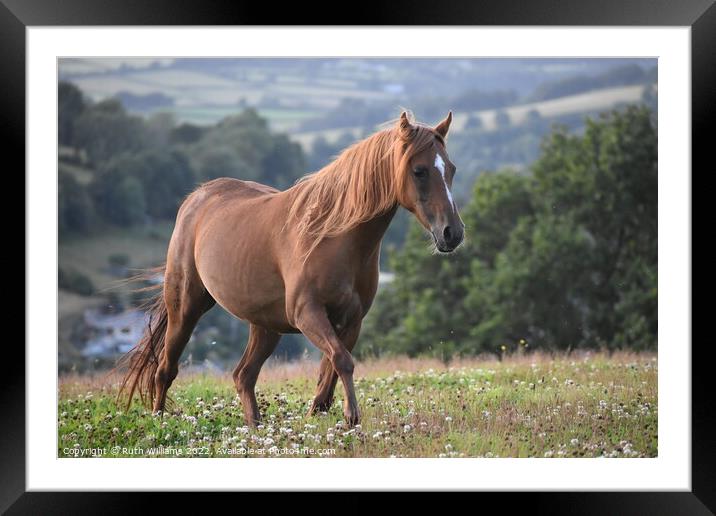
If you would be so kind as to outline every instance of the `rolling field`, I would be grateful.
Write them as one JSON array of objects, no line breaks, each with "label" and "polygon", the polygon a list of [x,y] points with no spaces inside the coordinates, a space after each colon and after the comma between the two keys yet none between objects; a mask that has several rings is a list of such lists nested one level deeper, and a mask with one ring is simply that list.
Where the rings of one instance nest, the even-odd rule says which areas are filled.
[{"label": "rolling field", "polygon": [[[181,106],[174,108],[169,112],[173,114],[180,120],[198,124],[212,124],[226,117],[237,114],[241,110],[234,105],[192,105],[188,106]],[[317,110],[285,109],[275,108],[277,109],[259,108],[258,113],[269,121],[271,128],[276,131],[285,131],[290,130],[302,121],[308,119],[316,117],[321,113]]]},{"label": "rolling field", "polygon": [[398,358],[356,363],[355,385],[362,414],[362,425],[350,429],[344,424],[341,410],[342,390],[340,383],[330,412],[306,417],[317,377],[317,362],[303,361],[288,364],[268,363],[259,379],[257,394],[264,420],[256,430],[245,426],[241,409],[230,375],[180,374],[169,393],[174,401],[163,416],[154,416],[136,400],[129,409],[115,401],[119,377],[61,376],[58,394],[58,457],[497,457],[657,457],[657,359],[655,354],[616,353],[611,356],[595,353],[554,358],[538,354],[507,357],[502,361],[472,359],[456,361],[448,367],[435,360]]},{"label": "rolling field", "polygon": [[[292,129],[302,120],[318,116],[324,111],[334,108],[345,98],[363,99],[369,101],[387,100],[391,96],[377,87],[369,88],[360,86],[356,81],[359,77],[349,78],[326,76],[307,77],[297,72],[288,72],[280,67],[267,67],[262,64],[256,66],[246,63],[240,66],[224,69],[221,75],[199,71],[170,69],[137,69],[132,72],[102,73],[73,76],[72,81],[95,100],[113,96],[121,92],[127,92],[137,95],[145,95],[160,91],[177,101],[169,110],[181,121],[202,124],[213,124],[227,116],[236,114],[243,109],[236,103],[240,100],[260,109],[262,115],[268,119],[273,129],[281,131]],[[274,109],[259,107],[266,97],[280,99],[284,107]]]}]

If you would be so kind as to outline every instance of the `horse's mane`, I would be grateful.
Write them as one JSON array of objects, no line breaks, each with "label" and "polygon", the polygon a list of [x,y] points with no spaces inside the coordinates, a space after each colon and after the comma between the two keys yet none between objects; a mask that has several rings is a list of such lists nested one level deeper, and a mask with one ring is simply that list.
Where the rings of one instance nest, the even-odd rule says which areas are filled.
[{"label": "horse's mane", "polygon": [[413,130],[408,140],[403,138],[398,127],[384,129],[348,147],[332,162],[320,170],[302,177],[293,188],[295,195],[289,211],[288,221],[298,221],[297,227],[299,239],[307,244],[306,258],[324,238],[340,235],[390,210],[400,201],[405,191],[409,160],[415,155],[423,151],[441,137],[431,127],[413,123]]}]

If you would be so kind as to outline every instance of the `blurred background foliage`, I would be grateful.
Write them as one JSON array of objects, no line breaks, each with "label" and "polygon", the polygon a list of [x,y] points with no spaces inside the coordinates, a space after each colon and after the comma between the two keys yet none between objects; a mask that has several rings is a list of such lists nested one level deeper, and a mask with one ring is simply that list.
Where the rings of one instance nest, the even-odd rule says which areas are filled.
[{"label": "blurred background foliage", "polygon": [[[116,315],[139,306],[146,296],[120,281],[142,269],[162,263],[177,210],[184,197],[203,181],[230,176],[288,189],[297,178],[330,162],[342,149],[398,115],[402,106],[410,107],[421,121],[435,123],[451,108],[456,114],[447,149],[459,169],[452,188],[467,227],[465,245],[448,256],[432,256],[428,239],[406,211],[400,209],[384,240],[381,268],[394,279],[381,285],[355,353],[362,357],[387,354],[430,355],[449,361],[453,356],[522,349],[569,350],[577,348],[657,349],[657,221],[656,60],[482,60],[451,62],[447,60],[221,60],[181,60],[117,66],[72,59],[60,64],[58,137],[59,141],[58,185],[60,370],[108,367],[116,357],[112,353],[88,356],[85,351],[96,335],[87,327],[88,309]],[[246,326],[216,307],[203,318],[185,353],[185,360],[229,369],[245,349]],[[285,359],[318,354],[301,336],[285,336],[276,355]],[[451,81],[434,82],[437,70],[451,75]],[[235,94],[223,100],[222,79]],[[211,77],[205,85],[197,77]]]},{"label": "blurred background foliage", "polygon": [[633,107],[588,121],[584,135],[572,135],[557,127],[544,142],[541,155],[528,172],[482,173],[475,183],[470,202],[462,209],[467,238],[460,252],[437,259],[426,250],[431,245],[415,222],[402,249],[391,254],[390,261],[396,279],[382,291],[366,322],[358,352],[364,356],[387,353],[428,354],[447,360],[453,356],[518,349],[522,346],[550,350],[585,348],[656,350],[657,338],[657,140],[650,110],[644,107]]}]

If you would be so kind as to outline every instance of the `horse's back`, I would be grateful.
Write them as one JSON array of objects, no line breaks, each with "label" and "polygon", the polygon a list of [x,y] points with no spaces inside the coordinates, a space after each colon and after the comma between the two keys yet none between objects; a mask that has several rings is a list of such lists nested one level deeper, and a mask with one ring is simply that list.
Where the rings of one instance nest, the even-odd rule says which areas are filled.
[{"label": "horse's back", "polygon": [[273,187],[252,181],[241,180],[233,178],[228,178],[220,178],[204,183],[198,188],[196,192],[203,192],[210,196],[253,197],[278,193],[279,191]]},{"label": "horse's back", "polygon": [[186,198],[180,207],[169,248],[168,263],[173,258],[180,261],[188,260],[193,263],[195,254],[194,249],[198,235],[206,225],[217,219],[224,219],[238,208],[242,216],[251,211],[251,205],[263,198],[271,197],[279,191],[272,187],[251,181],[247,181],[231,178],[220,178],[203,183]]},{"label": "horse's back", "polygon": [[194,234],[198,228],[197,224],[207,219],[207,215],[214,214],[247,204],[251,204],[251,200],[262,197],[270,197],[280,191],[272,187],[251,181],[247,181],[231,178],[218,178],[202,184],[186,197],[179,209],[173,236],[173,240],[190,238],[192,246]]}]

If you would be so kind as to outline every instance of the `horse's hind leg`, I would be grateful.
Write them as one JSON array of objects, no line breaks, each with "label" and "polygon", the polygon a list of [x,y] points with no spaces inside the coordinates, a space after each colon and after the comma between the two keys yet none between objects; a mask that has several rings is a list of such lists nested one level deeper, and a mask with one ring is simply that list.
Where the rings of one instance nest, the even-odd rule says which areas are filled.
[{"label": "horse's hind leg", "polygon": [[213,298],[207,293],[197,275],[193,273],[189,279],[183,272],[172,272],[168,270],[165,274],[165,284],[164,293],[167,310],[167,326],[164,346],[159,357],[159,362],[154,381],[155,385],[155,394],[153,408],[153,413],[164,411],[166,402],[167,392],[178,373],[178,366],[180,357],[200,317],[215,304]]},{"label": "horse's hind leg", "polygon": [[232,374],[238,393],[242,402],[245,419],[248,425],[255,426],[260,419],[260,413],[254,391],[260,370],[264,363],[274,351],[280,339],[281,335],[258,326],[251,324],[247,347],[241,359]]},{"label": "horse's hind leg", "polygon": [[353,378],[354,364],[351,354],[337,335],[334,328],[328,318],[325,307],[310,300],[301,300],[295,304],[301,307],[294,319],[294,325],[315,345],[328,357],[333,367],[343,384],[345,396],[344,403],[344,416],[350,425],[356,425],[360,419],[360,414],[355,393]]},{"label": "horse's hind leg", "polygon": [[319,366],[319,376],[315,395],[308,414],[312,415],[318,412],[327,412],[333,404],[333,396],[338,377],[329,358],[324,353]]},{"label": "horse's hind leg", "polygon": [[[319,375],[316,393],[308,413],[310,415],[319,412],[327,412],[333,404],[334,391],[338,380],[338,376],[328,356],[324,354],[319,365]],[[351,353],[357,341],[359,335],[361,324],[361,320],[357,322],[338,335],[347,350]]]}]

